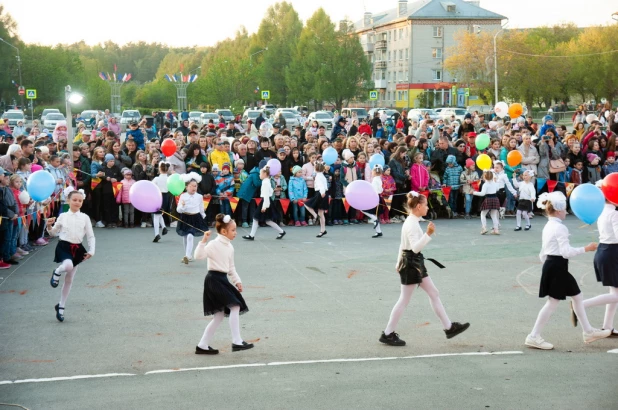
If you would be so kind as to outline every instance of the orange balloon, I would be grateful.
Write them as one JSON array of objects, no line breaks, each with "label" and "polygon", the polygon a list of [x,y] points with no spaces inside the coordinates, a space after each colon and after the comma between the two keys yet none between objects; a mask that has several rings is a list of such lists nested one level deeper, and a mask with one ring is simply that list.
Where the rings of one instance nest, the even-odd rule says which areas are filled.
[{"label": "orange balloon", "polygon": [[518,166],[521,162],[523,158],[522,153],[517,150],[513,150],[508,153],[507,158],[507,162],[509,166],[514,167]]},{"label": "orange balloon", "polygon": [[517,103],[512,103],[514,104],[511,104],[508,110],[509,116],[511,119],[515,119],[522,115],[523,113],[523,108],[521,104]]}]

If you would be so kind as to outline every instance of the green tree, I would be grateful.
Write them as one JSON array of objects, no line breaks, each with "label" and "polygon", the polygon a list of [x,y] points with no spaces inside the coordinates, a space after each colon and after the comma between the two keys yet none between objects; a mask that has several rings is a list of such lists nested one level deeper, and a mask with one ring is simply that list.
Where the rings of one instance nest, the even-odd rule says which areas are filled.
[{"label": "green tree", "polygon": [[[16,49],[0,41],[0,56],[2,56],[2,63],[0,66],[0,100],[9,103],[15,98],[17,101],[18,97],[17,88],[10,82],[12,80],[19,84],[19,76],[16,55]],[[8,43],[18,48],[22,47],[21,43],[17,34],[17,24],[13,19],[11,15],[4,10],[4,6],[0,3],[0,37]]]}]

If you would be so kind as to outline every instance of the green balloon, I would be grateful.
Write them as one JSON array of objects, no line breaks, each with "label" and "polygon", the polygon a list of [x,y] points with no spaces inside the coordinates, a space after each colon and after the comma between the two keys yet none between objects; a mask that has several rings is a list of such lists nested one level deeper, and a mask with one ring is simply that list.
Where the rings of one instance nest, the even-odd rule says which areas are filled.
[{"label": "green balloon", "polygon": [[490,138],[488,134],[481,134],[477,136],[475,143],[477,149],[479,150],[483,150],[487,148],[489,146],[490,142]]},{"label": "green balloon", "polygon": [[183,192],[185,188],[185,184],[183,180],[181,179],[179,174],[173,174],[168,178],[167,183],[168,190],[172,195],[176,196],[179,195]]}]

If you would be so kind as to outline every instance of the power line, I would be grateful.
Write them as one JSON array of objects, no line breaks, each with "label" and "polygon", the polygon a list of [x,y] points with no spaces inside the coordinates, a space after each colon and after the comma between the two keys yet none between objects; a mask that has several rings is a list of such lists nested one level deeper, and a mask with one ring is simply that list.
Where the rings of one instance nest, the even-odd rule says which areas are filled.
[{"label": "power line", "polygon": [[549,55],[531,54],[518,52],[510,50],[498,49],[500,51],[518,55],[533,57],[557,58],[565,58],[584,57],[601,55],[610,54],[618,52],[618,50],[612,50],[596,53],[585,54],[573,55]]}]

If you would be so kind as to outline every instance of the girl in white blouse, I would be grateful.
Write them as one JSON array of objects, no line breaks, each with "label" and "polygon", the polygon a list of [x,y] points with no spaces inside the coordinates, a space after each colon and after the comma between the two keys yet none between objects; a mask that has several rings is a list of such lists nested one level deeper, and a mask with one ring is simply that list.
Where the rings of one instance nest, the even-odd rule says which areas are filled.
[{"label": "girl in white blouse", "polygon": [[[162,194],[162,205],[161,210],[167,213],[170,213],[170,197],[167,186],[168,173],[170,164],[162,161],[159,165],[159,175],[153,179],[153,183],[158,187]],[[162,238],[159,234],[160,228],[162,229],[162,235],[166,235],[168,231],[166,227],[162,212],[161,211],[153,213],[153,224],[155,236],[153,242],[157,242]]]},{"label": "girl in white blouse", "polygon": [[375,233],[371,238],[378,238],[383,236],[378,218],[377,216],[379,207],[382,206],[386,207],[386,205],[379,195],[383,193],[382,180],[383,167],[379,164],[375,164],[371,172],[372,176],[371,183],[374,190],[378,196],[379,200],[379,204],[376,208],[366,211],[361,212],[368,217],[370,222],[373,223],[374,227]]},{"label": "girl in white blouse", "polygon": [[266,166],[260,170],[261,187],[260,192],[261,203],[256,206],[253,217],[253,221],[250,234],[242,236],[243,239],[250,240],[254,240],[260,222],[262,222],[276,230],[279,234],[276,239],[281,239],[285,236],[286,232],[277,225],[273,220],[273,216],[276,216],[274,204],[271,203],[274,195],[274,190],[271,182],[269,166]]},{"label": "girl in white blouse", "polygon": [[517,207],[516,220],[516,226],[515,231],[522,231],[521,222],[522,212],[526,220],[526,225],[525,230],[528,231],[531,227],[529,215],[533,210],[533,203],[536,198],[536,193],[535,188],[531,181],[534,176],[534,171],[530,170],[526,170],[522,175],[522,182],[518,182],[516,172],[513,173],[513,186],[519,190],[518,197],[519,198]]},{"label": "girl in white blouse", "polygon": [[486,217],[489,212],[492,220],[493,228],[491,234],[498,235],[500,234],[499,229],[499,212],[501,205],[497,195],[499,187],[498,183],[494,181],[494,174],[488,170],[483,172],[483,186],[480,192],[474,192],[473,195],[478,196],[485,196],[481,206],[481,212],[480,217],[482,225],[481,235],[485,235],[487,232],[487,224]]},{"label": "girl in white blouse", "polygon": [[181,175],[181,177],[186,184],[186,192],[181,195],[178,201],[177,212],[181,215],[176,228],[177,234],[183,237],[183,244],[185,251],[185,255],[180,262],[187,264],[192,261],[194,238],[201,236],[209,230],[208,226],[205,220],[206,215],[205,212],[202,195],[197,193],[197,188],[198,184],[201,180],[201,176],[194,172]]},{"label": "girl in white blouse", "polygon": [[[402,227],[401,240],[396,268],[400,275],[401,283],[401,291],[400,296],[391,313],[389,321],[379,340],[381,342],[393,346],[405,346],[405,341],[401,340],[395,331],[398,323],[408,304],[416,286],[420,287],[427,293],[432,308],[440,320],[447,338],[452,338],[468,329],[469,323],[450,322],[440,299],[438,291],[432,280],[428,275],[424,262],[424,257],[421,251],[431,240],[431,236],[435,231],[435,225],[431,221],[427,227],[426,233],[423,233],[419,223],[421,217],[425,216],[429,208],[426,196],[413,191],[407,194],[407,209],[409,214]],[[443,268],[438,262],[430,259],[436,265]]]},{"label": "girl in white blouse", "polygon": [[[319,238],[327,234],[325,217],[324,212],[328,210],[329,204],[328,184],[326,178],[323,173],[325,169],[325,164],[321,161],[315,161],[315,171],[316,173],[314,183],[315,195],[304,204],[306,208],[313,216],[315,220],[319,217],[321,232],[316,236]],[[315,210],[315,209],[317,209],[317,215]]]},{"label": "girl in white blouse", "polygon": [[234,259],[234,249],[231,242],[236,236],[236,224],[229,215],[218,214],[215,219],[218,236],[214,240],[207,244],[211,232],[206,232],[195,251],[195,259],[207,259],[208,265],[208,271],[204,282],[203,305],[205,316],[213,316],[196,348],[195,354],[218,354],[219,350],[211,348],[209,344],[222,321],[225,316],[229,316],[229,322],[232,335],[232,351],[237,351],[251,349],[255,345],[244,342],[240,335],[239,315],[249,310],[241,293],[243,289],[241,279],[236,271]]},{"label": "girl in white blouse", "polygon": [[557,307],[560,300],[565,300],[567,296],[571,297],[572,320],[575,325],[578,318],[582,325],[584,342],[589,343],[610,336],[611,330],[604,331],[592,328],[587,318],[582,296],[576,280],[568,271],[568,261],[570,257],[597,250],[597,243],[591,243],[584,247],[572,248],[569,242],[569,230],[562,222],[566,216],[567,201],[565,195],[558,191],[550,193],[544,193],[539,198],[537,206],[546,211],[548,221],[542,232],[542,248],[540,254],[540,258],[543,264],[539,294],[541,298],[548,296],[548,300],[539,313],[532,332],[526,337],[525,345],[535,348],[545,350],[553,350],[553,345],[542,338],[541,333]]},{"label": "girl in white blouse", "polygon": [[[76,273],[78,264],[91,258],[95,251],[95,239],[90,219],[86,214],[80,212],[85,196],[83,190],[75,191],[72,186],[64,190],[69,204],[69,211],[61,213],[59,217],[47,219],[47,230],[51,236],[59,236],[59,241],[56,247],[54,261],[60,263],[59,267],[53,271],[50,283],[54,289],[58,286],[62,272],[66,273],[59,303],[55,307],[57,321],[63,322],[65,305],[72,286],[72,281]],[[82,243],[84,235],[87,239],[88,247],[87,252]]]}]

